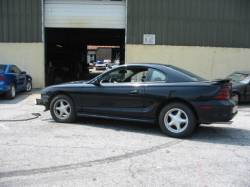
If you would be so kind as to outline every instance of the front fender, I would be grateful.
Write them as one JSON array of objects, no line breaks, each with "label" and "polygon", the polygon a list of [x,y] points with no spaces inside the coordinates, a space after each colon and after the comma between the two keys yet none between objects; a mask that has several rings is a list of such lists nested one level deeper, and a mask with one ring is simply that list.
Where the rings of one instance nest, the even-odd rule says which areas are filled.
[{"label": "front fender", "polygon": [[26,75],[26,80],[28,81],[32,81],[32,77],[30,75]]}]

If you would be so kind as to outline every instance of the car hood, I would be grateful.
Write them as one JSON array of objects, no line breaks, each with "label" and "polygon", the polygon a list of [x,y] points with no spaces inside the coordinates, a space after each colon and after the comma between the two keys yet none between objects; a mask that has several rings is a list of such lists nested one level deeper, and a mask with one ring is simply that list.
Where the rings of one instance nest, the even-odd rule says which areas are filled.
[{"label": "car hood", "polygon": [[85,84],[89,81],[71,81],[73,82],[68,82],[59,84],[57,85],[52,85],[55,87],[65,87],[70,86],[68,87],[79,85]]},{"label": "car hood", "polygon": [[45,88],[40,92],[43,94],[45,94],[50,92],[63,90],[68,88],[81,87],[89,86],[89,84],[86,84],[90,81],[76,81],[72,82],[69,82],[56,85],[49,86]]}]

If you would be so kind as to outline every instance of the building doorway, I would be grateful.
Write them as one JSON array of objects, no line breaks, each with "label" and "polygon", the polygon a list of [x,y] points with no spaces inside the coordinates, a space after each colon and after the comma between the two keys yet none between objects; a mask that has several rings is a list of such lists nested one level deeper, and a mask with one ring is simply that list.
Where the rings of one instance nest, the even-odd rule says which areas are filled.
[{"label": "building doorway", "polygon": [[81,80],[88,80],[99,74],[111,66],[125,63],[125,29],[89,29],[67,28],[45,28],[45,70],[46,86],[65,82]]}]

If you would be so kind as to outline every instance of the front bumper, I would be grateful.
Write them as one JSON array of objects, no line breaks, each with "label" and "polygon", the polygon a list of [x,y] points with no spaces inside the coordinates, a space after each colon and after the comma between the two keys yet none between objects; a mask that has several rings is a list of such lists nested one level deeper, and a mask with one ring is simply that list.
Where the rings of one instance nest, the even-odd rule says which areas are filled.
[{"label": "front bumper", "polygon": [[231,100],[227,100],[225,101],[213,101],[208,103],[204,102],[195,103],[195,107],[199,118],[199,122],[202,123],[206,124],[220,122],[227,122],[231,121],[238,112],[238,107],[235,101]]},{"label": "front bumper", "polygon": [[45,111],[48,110],[49,110],[49,96],[45,95],[41,95],[41,99],[36,99],[36,103],[37,105],[41,105],[45,106]]},{"label": "front bumper", "polygon": [[41,100],[43,99],[36,99],[36,105],[44,105],[43,101]]}]

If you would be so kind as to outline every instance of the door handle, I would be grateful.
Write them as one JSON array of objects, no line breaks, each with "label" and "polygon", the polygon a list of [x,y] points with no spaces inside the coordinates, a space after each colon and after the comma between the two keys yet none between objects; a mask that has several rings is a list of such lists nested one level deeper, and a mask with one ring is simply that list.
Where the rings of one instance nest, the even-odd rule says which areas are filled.
[{"label": "door handle", "polygon": [[129,91],[130,95],[135,95],[139,94],[139,90],[135,89],[137,90],[131,90],[130,93]]}]

